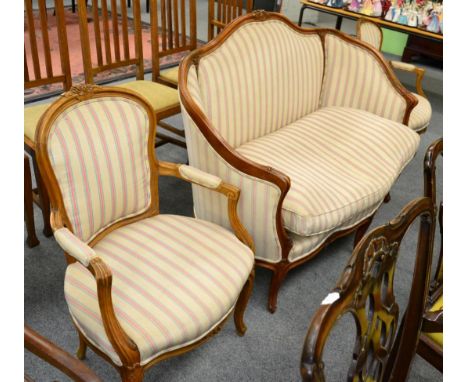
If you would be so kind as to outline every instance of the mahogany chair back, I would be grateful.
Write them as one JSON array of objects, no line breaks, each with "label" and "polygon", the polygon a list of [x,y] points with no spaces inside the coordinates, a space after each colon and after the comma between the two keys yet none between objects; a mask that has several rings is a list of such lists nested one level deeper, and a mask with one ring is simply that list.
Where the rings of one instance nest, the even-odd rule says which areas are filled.
[{"label": "mahogany chair back", "polygon": [[[69,89],[72,83],[65,19],[63,0],[54,0],[54,5],[55,15],[51,13],[48,14],[46,0],[38,0],[39,23],[35,22],[32,0],[25,0],[25,30],[24,53],[24,87],[27,89],[49,84],[62,83],[65,91]],[[51,39],[56,37],[58,39],[60,60],[60,68],[54,67],[51,46]],[[50,34],[50,23],[55,18],[57,27],[56,29],[57,37]],[[27,54],[27,46],[30,54]]]},{"label": "mahogany chair back", "polygon": [[[208,41],[211,41],[216,35],[220,33],[225,26],[233,20],[243,14],[252,12],[253,8],[253,0],[218,0],[219,1],[209,0],[208,7]],[[245,1],[245,10],[244,7],[244,1]]]},{"label": "mahogany chair back", "polygon": [[[397,217],[385,225],[374,229],[361,240],[355,249],[336,287],[322,302],[311,323],[304,345],[301,363],[301,373],[304,381],[325,381],[325,367],[322,359],[325,345],[331,330],[338,319],[348,312],[353,316],[357,331],[356,341],[348,374],[348,381],[404,381],[409,370],[418,342],[429,284],[434,234],[435,216],[434,206],[431,199],[426,197],[415,200],[408,204]],[[408,304],[400,325],[398,328],[399,307],[394,297],[393,284],[400,245],[409,227],[417,217],[421,217],[417,250],[412,282]]]},{"label": "mahogany chair back", "polygon": [[[136,80],[144,80],[144,61],[143,54],[140,0],[133,0],[133,20],[129,19],[127,9],[126,0],[110,0],[110,10],[106,0],[91,0],[90,11],[88,13],[87,0],[78,0],[78,8],[82,53],[86,84],[93,84],[95,75],[103,71],[136,65]],[[93,32],[90,31],[89,20],[93,20]],[[91,32],[94,38],[94,47],[91,43]],[[120,15],[118,11],[118,2],[120,2]]]},{"label": "mahogany chair back", "polygon": [[151,0],[150,4],[151,32],[153,76],[153,81],[158,80],[160,73],[160,58],[177,53],[194,50],[197,46],[196,9],[196,0]]}]

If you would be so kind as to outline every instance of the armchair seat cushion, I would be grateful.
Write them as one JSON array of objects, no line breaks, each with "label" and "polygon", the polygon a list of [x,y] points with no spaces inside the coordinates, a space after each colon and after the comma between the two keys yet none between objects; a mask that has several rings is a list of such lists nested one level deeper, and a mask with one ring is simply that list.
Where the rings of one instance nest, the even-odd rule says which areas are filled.
[{"label": "armchair seat cushion", "polygon": [[165,85],[147,80],[135,80],[137,81],[132,81],[118,85],[119,87],[131,90],[137,93],[148,101],[155,111],[157,113],[178,106],[179,102],[178,91],[175,89]]},{"label": "armchair seat cushion", "polygon": [[177,84],[178,84],[178,80],[179,66],[177,66],[161,71],[160,73],[160,77],[172,83]]},{"label": "armchair seat cushion", "polygon": [[342,107],[327,107],[310,114],[295,122],[272,133],[244,144],[237,149],[239,153],[258,163],[269,166],[286,174],[291,179],[291,187],[284,200],[282,214],[286,229],[300,236],[310,236],[332,231],[345,226],[364,211],[371,213],[378,207],[405,166],[415,156],[419,143],[419,136],[406,126],[377,116],[365,111]]},{"label": "armchair seat cushion", "polygon": [[[95,253],[110,267],[113,275],[112,298],[117,318],[125,331],[138,346],[142,366],[159,355],[194,342],[219,324],[231,311],[252,269],[254,259],[252,251],[227,230],[212,223],[187,217],[171,215],[158,215],[119,228],[109,234],[94,246]],[[65,296],[74,321],[87,336],[90,341],[119,365],[121,364],[106,335],[101,318],[96,292],[96,283],[90,272],[78,262],[68,266],[65,279]]]},{"label": "armchair seat cushion", "polygon": [[32,106],[26,106],[24,109],[24,135],[33,142],[35,141],[35,135],[37,126],[39,121],[41,117],[50,105],[50,103],[41,104]]},{"label": "armchair seat cushion", "polygon": [[423,130],[428,127],[432,116],[432,109],[430,103],[426,98],[415,93],[412,94],[418,99],[418,103],[412,111],[410,115],[408,126],[415,131],[419,131]]}]

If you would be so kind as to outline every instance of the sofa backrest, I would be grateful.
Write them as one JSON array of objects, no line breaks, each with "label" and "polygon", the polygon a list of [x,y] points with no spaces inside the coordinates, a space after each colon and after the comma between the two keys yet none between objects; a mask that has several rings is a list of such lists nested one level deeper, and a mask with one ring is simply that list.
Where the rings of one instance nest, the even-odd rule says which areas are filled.
[{"label": "sofa backrest", "polygon": [[237,28],[221,35],[217,39],[225,40],[213,50],[201,56],[198,65],[198,81],[204,110],[212,125],[233,148],[251,140],[272,132],[318,109],[323,73],[323,48],[319,35],[315,33],[301,33],[281,19],[253,19]]},{"label": "sofa backrest", "polygon": [[324,35],[325,64],[320,107],[338,106],[343,107],[349,107],[364,110],[388,119],[402,123],[407,109],[407,102],[402,93],[396,90],[382,64],[383,60],[380,53],[364,45],[359,41],[338,33],[327,31]]}]

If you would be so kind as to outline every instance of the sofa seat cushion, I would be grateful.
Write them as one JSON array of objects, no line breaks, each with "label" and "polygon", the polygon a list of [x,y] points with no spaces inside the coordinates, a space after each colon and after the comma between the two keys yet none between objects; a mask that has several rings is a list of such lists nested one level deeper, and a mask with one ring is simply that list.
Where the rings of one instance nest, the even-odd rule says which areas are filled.
[{"label": "sofa seat cushion", "polygon": [[[238,240],[233,233],[210,222],[181,216],[169,215],[159,215],[124,226],[110,233],[94,246],[95,253],[110,267],[113,275],[112,296],[115,312],[122,327],[138,347],[143,365],[162,354],[196,341],[220,323],[232,309],[252,269],[254,259],[252,251]],[[73,319],[90,341],[120,366],[121,361],[113,349],[104,331],[96,293],[96,283],[90,272],[78,262],[67,267],[65,282],[65,296]]]},{"label": "sofa seat cushion", "polygon": [[419,136],[406,126],[377,116],[365,111],[342,107],[327,107],[319,110],[275,132],[252,141],[239,147],[237,151],[244,156],[258,163],[269,166],[286,174],[291,179],[291,187],[283,202],[283,221],[287,230],[302,236],[309,236],[331,231],[345,225],[363,211],[378,207],[405,166],[413,157],[419,145]]},{"label": "sofa seat cushion", "polygon": [[426,98],[419,95],[415,93],[411,93],[418,99],[418,103],[412,111],[410,115],[408,126],[415,131],[419,132],[427,128],[430,122],[432,115],[432,110],[431,106],[429,102]]}]

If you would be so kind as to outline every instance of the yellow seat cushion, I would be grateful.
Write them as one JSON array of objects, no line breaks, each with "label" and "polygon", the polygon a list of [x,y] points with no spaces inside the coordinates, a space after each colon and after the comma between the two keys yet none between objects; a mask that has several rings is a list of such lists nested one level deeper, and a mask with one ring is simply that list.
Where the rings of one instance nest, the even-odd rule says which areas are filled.
[{"label": "yellow seat cushion", "polygon": [[[425,333],[425,334],[441,347],[443,347],[443,333]],[[432,312],[440,310],[443,310],[443,294],[434,304],[431,308],[430,311]]]},{"label": "yellow seat cushion", "polygon": [[44,103],[46,104],[41,104],[24,108],[24,135],[32,141],[34,142],[37,125],[41,117],[50,105],[52,103]]},{"label": "yellow seat cushion", "polygon": [[178,80],[179,66],[177,66],[163,71],[160,73],[160,77],[163,78],[163,79],[175,84],[178,84]]},{"label": "yellow seat cushion", "polygon": [[147,100],[152,106],[156,113],[162,111],[171,107],[175,107],[179,105],[178,90],[171,87],[150,81],[142,80],[137,80],[118,85],[118,87],[129,89],[137,93]]}]

